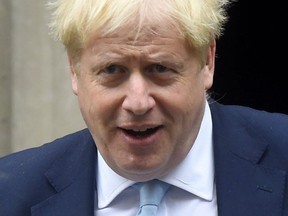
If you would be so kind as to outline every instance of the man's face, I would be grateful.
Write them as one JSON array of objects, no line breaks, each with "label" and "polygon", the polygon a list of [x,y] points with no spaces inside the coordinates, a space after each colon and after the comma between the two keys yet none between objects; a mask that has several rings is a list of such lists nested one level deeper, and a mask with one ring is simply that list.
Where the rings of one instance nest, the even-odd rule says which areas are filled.
[{"label": "man's face", "polygon": [[163,22],[157,26],[153,24],[143,29],[135,41],[135,35],[131,34],[132,26],[128,26],[112,34],[101,37],[95,37],[91,39],[82,53],[75,73],[74,62],[70,59],[72,84],[73,90],[78,97],[80,108],[84,119],[92,135],[101,154],[110,167],[118,174],[132,180],[141,181],[159,177],[164,175],[182,161],[192,146],[200,127],[205,105],[206,90],[211,87],[213,78],[215,48],[212,44],[208,51],[205,67],[200,67],[200,60],[194,51],[175,29],[171,29],[168,23]]}]

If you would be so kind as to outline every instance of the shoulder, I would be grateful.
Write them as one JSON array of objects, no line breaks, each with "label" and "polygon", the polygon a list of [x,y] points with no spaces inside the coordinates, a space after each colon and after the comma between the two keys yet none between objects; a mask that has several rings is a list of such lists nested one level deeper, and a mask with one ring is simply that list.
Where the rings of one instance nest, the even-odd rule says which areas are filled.
[{"label": "shoulder", "polygon": [[224,139],[230,140],[230,145],[235,149],[241,149],[245,148],[250,149],[250,154],[252,149],[257,149],[261,146],[267,146],[267,150],[265,160],[273,161],[277,164],[284,165],[288,171],[288,167],[288,119],[288,115],[280,113],[274,113],[242,106],[234,105],[222,105],[217,102],[210,104],[214,131],[214,136],[222,140]]},{"label": "shoulder", "polygon": [[[243,126],[252,130],[261,130],[275,134],[280,133],[284,135],[283,133],[287,131],[288,125],[288,115],[281,113],[274,113],[243,106],[237,105],[226,105],[220,104],[216,102],[210,104],[212,118],[216,121],[221,121],[226,124]],[[288,135],[286,132],[285,135]]]},{"label": "shoulder", "polygon": [[49,162],[51,162],[62,155],[67,149],[71,148],[84,140],[88,138],[89,139],[90,134],[87,129],[70,134],[66,135],[53,141],[49,143],[46,143],[38,147],[31,148],[10,154],[1,158],[0,159],[0,172],[3,172],[4,169],[9,169],[14,168],[10,172],[17,170],[17,168],[26,167],[26,166],[36,168],[36,167],[40,168],[43,166],[49,166]]},{"label": "shoulder", "polygon": [[[10,216],[12,212],[21,211],[21,215],[30,215],[30,207],[37,202],[46,198],[55,193],[55,190],[47,180],[46,173],[51,167],[55,166],[55,162],[63,161],[65,162],[64,169],[67,164],[71,164],[77,155],[86,148],[90,149],[89,145],[94,146],[91,136],[87,129],[70,134],[38,147],[33,148],[14,153],[1,158],[0,159],[0,202],[5,207],[0,210],[0,214],[8,211]],[[13,200],[13,209],[7,208],[11,202]],[[66,160],[60,160],[64,158]]]},{"label": "shoulder", "polygon": [[70,151],[78,151],[84,145],[85,145],[85,140],[90,140],[86,142],[90,144],[92,139],[90,134],[87,129],[80,131],[76,132],[57,139],[49,143],[44,144],[38,147],[28,149],[11,154],[4,157],[0,158],[0,191],[3,188],[16,188],[18,184],[23,186],[23,185],[32,187],[40,182],[45,180],[45,174],[46,170],[53,165],[53,163]]}]

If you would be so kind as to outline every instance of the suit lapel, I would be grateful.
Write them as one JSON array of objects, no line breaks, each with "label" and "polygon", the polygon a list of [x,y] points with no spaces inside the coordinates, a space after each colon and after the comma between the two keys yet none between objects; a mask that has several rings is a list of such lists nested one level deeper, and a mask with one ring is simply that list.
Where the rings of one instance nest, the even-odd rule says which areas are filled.
[{"label": "suit lapel", "polygon": [[71,216],[88,215],[94,215],[95,174],[96,149],[95,145],[88,131],[84,131],[82,134],[81,139],[74,141],[77,144],[72,144],[62,157],[57,160],[46,173],[47,180],[55,190],[55,194],[42,202],[32,207],[32,216],[60,216],[67,215]]},{"label": "suit lapel", "polygon": [[285,172],[280,170],[273,169],[261,166],[261,162],[267,150],[268,143],[259,136],[254,134],[252,135],[246,135],[254,129],[249,127],[249,122],[245,122],[245,127],[241,126],[241,119],[231,113],[220,105],[215,104],[211,107],[213,122],[213,132],[215,164],[215,175],[217,195],[217,199],[219,216],[244,216],[268,215],[278,216],[282,215],[283,196],[285,183]]}]

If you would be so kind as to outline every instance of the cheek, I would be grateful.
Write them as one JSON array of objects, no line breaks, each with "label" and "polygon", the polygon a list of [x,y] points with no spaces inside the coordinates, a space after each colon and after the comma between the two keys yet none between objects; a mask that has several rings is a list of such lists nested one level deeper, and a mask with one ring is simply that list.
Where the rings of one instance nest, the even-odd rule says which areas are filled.
[{"label": "cheek", "polygon": [[177,89],[177,93],[172,96],[170,95],[170,101],[169,99],[171,111],[170,113],[177,119],[176,122],[179,122],[180,131],[178,132],[186,133],[186,130],[194,130],[194,127],[198,128],[198,124],[201,119],[205,105],[206,93],[200,73],[199,76],[195,76],[191,79],[187,79],[181,83],[181,84]]},{"label": "cheek", "polygon": [[78,99],[81,112],[84,119],[88,127],[94,131],[108,126],[116,119],[117,111],[119,107],[119,96],[113,92],[108,91],[96,85],[88,85],[88,84],[81,88],[78,87]]},{"label": "cheek", "polygon": [[82,93],[80,91],[78,94],[78,101],[81,113],[84,120],[87,126],[90,128],[93,125],[91,125],[94,120],[92,118],[94,114],[95,110],[94,106],[91,100],[88,95],[84,94],[80,94]]},{"label": "cheek", "polygon": [[91,127],[93,122],[94,122],[97,115],[98,109],[99,108],[98,105],[97,101],[99,101],[95,90],[92,84],[83,80],[78,80],[78,95],[77,93],[78,99],[79,107],[84,120],[89,128],[90,127]]},{"label": "cheek", "polygon": [[198,102],[205,98],[205,90],[203,76],[199,73],[198,75],[185,77],[179,82],[178,81],[177,85],[172,91],[174,95],[175,96],[169,96],[170,100],[172,100],[176,107],[180,108],[183,112],[190,112],[193,107],[197,106]]}]

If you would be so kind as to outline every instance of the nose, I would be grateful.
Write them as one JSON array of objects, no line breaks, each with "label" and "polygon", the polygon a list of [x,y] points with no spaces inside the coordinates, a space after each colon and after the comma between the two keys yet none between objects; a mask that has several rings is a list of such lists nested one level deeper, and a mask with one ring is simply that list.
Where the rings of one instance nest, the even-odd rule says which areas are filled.
[{"label": "nose", "polygon": [[156,103],[152,95],[151,94],[151,86],[149,85],[149,81],[144,79],[146,78],[141,75],[141,74],[130,75],[128,82],[127,80],[127,85],[126,94],[124,100],[122,104],[123,109],[135,115],[143,115],[153,108],[154,107]]}]

